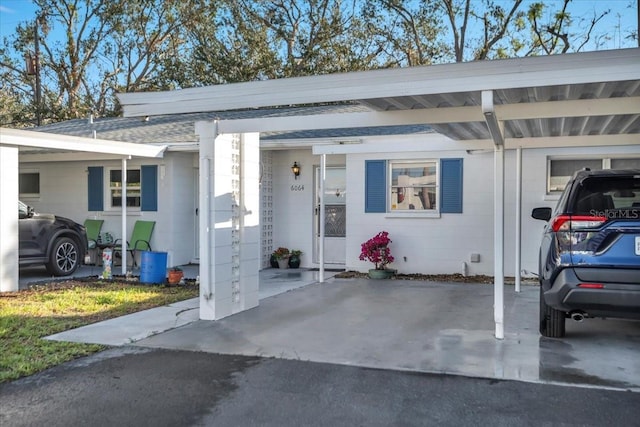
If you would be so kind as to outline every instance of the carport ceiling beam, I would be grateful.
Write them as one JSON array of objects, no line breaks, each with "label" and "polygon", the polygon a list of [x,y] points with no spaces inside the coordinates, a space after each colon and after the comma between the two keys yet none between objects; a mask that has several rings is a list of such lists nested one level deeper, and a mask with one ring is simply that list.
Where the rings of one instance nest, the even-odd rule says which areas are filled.
[{"label": "carport ceiling beam", "polygon": [[502,121],[557,118],[602,116],[619,115],[636,115],[640,114],[640,97],[618,97],[618,98],[553,101],[494,105],[495,113]]},{"label": "carport ceiling beam", "polygon": [[501,124],[498,121],[493,101],[493,91],[483,91],[481,96],[482,98],[482,112],[495,145],[500,146],[504,146],[504,137]]},{"label": "carport ceiling beam", "polygon": [[[223,120],[219,123],[223,133],[291,131],[364,127],[422,124],[439,124],[481,122],[486,121],[485,113],[475,106],[465,106],[392,111],[382,111],[296,116]],[[503,121],[542,119],[561,117],[582,117],[616,115],[640,115],[640,97],[622,97],[624,98],[557,101],[493,105],[493,114]]]}]

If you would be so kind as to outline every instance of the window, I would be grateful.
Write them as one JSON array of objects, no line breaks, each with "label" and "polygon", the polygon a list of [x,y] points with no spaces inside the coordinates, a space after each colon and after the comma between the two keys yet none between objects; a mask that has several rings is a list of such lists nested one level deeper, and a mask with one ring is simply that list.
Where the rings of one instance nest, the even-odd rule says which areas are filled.
[{"label": "window", "polygon": [[40,176],[39,172],[19,172],[19,189],[20,197],[36,197],[40,195]]},{"label": "window", "polygon": [[[87,205],[89,211],[105,211],[105,202],[108,209],[122,207],[121,170],[116,169],[108,170],[105,174],[105,168],[101,166],[89,166],[87,170],[88,182]],[[127,187],[126,206],[131,207],[138,207],[142,211],[158,211],[158,165],[143,165],[138,169],[127,170]],[[109,180],[105,186],[105,179]]]},{"label": "window", "polygon": [[364,207],[366,213],[383,213],[387,212],[408,213],[422,212],[427,213],[462,213],[463,160],[458,158],[434,160],[395,160],[391,161],[381,160],[365,160],[365,199]]},{"label": "window", "polygon": [[436,202],[437,198],[437,162],[433,161],[420,161],[416,162],[406,161],[394,161],[390,163],[391,180],[390,191],[390,211],[399,211],[416,210],[420,211],[429,210],[436,210],[437,206]]},{"label": "window", "polygon": [[611,169],[640,169],[640,158],[619,158],[615,159],[610,160]]},{"label": "window", "polygon": [[[127,169],[127,183],[126,206],[129,207],[141,207],[141,176],[140,169]],[[109,196],[111,207],[122,207],[122,190],[121,186],[122,182],[122,170],[113,169],[109,171]]]},{"label": "window", "polygon": [[547,194],[552,194],[562,192],[573,173],[576,171],[586,168],[593,170],[604,169],[636,169],[640,168],[640,159],[636,158],[585,158],[581,159],[549,159],[548,164]]}]

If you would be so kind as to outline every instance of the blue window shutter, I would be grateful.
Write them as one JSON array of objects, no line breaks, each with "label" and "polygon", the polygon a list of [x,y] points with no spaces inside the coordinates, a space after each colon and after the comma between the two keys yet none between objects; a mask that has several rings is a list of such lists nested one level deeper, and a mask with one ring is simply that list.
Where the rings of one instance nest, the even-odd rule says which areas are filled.
[{"label": "blue window shutter", "polygon": [[88,211],[104,211],[104,178],[103,167],[88,167]]},{"label": "blue window shutter", "polygon": [[141,166],[141,211],[157,211],[157,191],[158,187],[157,182],[157,165],[148,165],[144,166]]},{"label": "blue window shutter", "polygon": [[453,158],[451,159],[441,159],[441,165],[440,172],[441,176],[440,185],[441,213],[463,213],[462,205],[463,191],[463,159],[459,158]]},{"label": "blue window shutter", "polygon": [[386,212],[386,194],[387,190],[386,173],[386,160],[369,160],[365,162],[365,213],[382,213]]}]

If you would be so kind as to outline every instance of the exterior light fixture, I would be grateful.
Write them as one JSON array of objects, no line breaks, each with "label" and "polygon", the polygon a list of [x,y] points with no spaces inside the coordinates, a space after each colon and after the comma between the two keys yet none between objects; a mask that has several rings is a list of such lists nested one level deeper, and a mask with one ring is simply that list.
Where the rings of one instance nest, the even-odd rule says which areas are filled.
[{"label": "exterior light fixture", "polygon": [[300,167],[297,163],[298,162],[294,162],[293,167],[292,165],[291,169],[294,175],[294,179],[298,179],[298,176],[299,178],[301,168]]}]

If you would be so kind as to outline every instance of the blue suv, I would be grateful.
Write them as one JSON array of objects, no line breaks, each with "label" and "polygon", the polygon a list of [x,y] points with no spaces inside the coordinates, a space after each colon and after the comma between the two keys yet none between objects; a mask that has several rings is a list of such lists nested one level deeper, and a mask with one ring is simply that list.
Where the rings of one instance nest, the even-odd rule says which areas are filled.
[{"label": "blue suv", "polygon": [[640,170],[581,170],[573,175],[562,194],[554,211],[550,208],[537,208],[532,211],[532,218],[547,221],[541,244],[539,263],[540,301],[540,332],[543,336],[556,338],[565,336],[565,320],[569,317],[579,322],[588,317],[640,318]]}]

